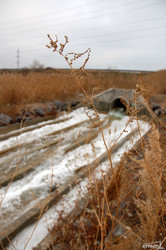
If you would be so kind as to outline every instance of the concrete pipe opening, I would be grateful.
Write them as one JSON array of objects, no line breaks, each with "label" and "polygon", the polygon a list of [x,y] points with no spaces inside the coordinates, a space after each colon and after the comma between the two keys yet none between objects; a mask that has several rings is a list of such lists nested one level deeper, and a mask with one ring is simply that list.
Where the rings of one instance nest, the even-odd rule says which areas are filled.
[{"label": "concrete pipe opening", "polygon": [[127,106],[129,105],[129,101],[128,101],[124,98],[120,98],[122,97],[115,99],[109,106],[109,110],[117,110],[122,111],[126,113],[127,113]]}]

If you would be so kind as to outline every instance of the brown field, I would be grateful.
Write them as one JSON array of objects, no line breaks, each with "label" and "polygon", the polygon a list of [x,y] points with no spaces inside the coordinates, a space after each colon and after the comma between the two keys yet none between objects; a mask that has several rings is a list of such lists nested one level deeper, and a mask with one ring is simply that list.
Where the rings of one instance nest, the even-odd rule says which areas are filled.
[{"label": "brown field", "polygon": [[[110,249],[117,250],[142,249],[144,242],[162,241],[162,246],[166,247],[166,164],[165,149],[166,135],[165,131],[160,127],[159,132],[157,127],[154,126],[145,144],[140,140],[139,146],[131,150],[128,155],[124,155],[123,159],[112,177],[108,175],[90,186],[86,204],[84,208],[77,206],[75,212],[64,218],[60,215],[58,222],[52,229],[52,224],[49,231],[52,238],[53,245],[57,245],[57,249],[62,249],[64,246],[67,249]],[[80,99],[82,92],[78,83],[74,77],[72,77],[69,70],[48,70],[50,71],[32,72],[0,72],[0,111],[13,116],[28,104],[44,102],[59,99],[57,100],[68,101],[72,99]],[[135,89],[137,84],[144,86],[147,91],[145,93],[147,98],[155,94],[166,94],[166,70],[150,73],[144,73],[140,74],[132,73],[124,73],[100,70],[89,70],[87,74],[79,78],[83,87],[89,96],[110,88],[118,88]]]},{"label": "brown field", "polygon": [[[25,72],[23,69],[20,73],[12,71],[8,72],[0,72],[0,111],[9,115],[14,115],[22,109],[26,105],[30,103],[35,103],[46,102],[51,100],[55,100],[68,101],[72,99],[80,99],[80,95],[82,91],[79,86],[71,75],[69,70],[44,70],[40,72],[35,72],[31,71]],[[115,72],[107,70],[87,70],[88,74],[84,74],[81,78],[81,82],[83,87],[89,96],[90,95],[95,94],[109,88],[121,88],[134,89],[137,84],[143,85],[148,91],[148,95],[151,95],[155,93],[159,93],[163,94],[166,93],[166,71],[160,71],[152,73],[144,73],[140,74],[132,73],[127,73]]]}]

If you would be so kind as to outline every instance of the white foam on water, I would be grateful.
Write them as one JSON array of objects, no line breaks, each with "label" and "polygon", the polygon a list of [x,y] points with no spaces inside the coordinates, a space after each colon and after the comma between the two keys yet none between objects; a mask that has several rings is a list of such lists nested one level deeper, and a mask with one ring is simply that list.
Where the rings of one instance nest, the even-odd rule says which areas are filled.
[{"label": "white foam on water", "polygon": [[[85,195],[87,191],[86,187],[88,183],[88,179],[86,179],[78,186],[77,186],[62,199],[57,205],[52,208],[41,218],[37,227],[26,249],[31,249],[35,246],[46,236],[48,232],[47,228],[57,221],[58,217],[60,211],[65,209],[64,215],[69,212],[74,208],[76,199],[80,198],[80,195]],[[86,144],[88,145],[81,146],[75,150],[65,155],[66,156],[61,155],[62,158],[58,164],[53,165],[53,182],[58,183],[64,183],[66,179],[70,177],[74,174],[74,170],[80,166],[86,164],[85,160],[86,156],[89,162],[93,159],[94,153],[91,144]],[[115,121],[111,124],[110,131],[108,129],[104,131],[104,136],[108,146],[111,146],[121,133],[124,129],[130,118],[126,116],[120,121]],[[52,174],[52,170],[45,166],[42,171],[38,172],[32,179],[28,185],[31,189],[38,187],[41,189],[44,184],[44,189],[47,189],[50,182],[49,182]],[[23,249],[34,228],[35,224],[29,226],[23,230],[17,235],[13,241],[13,243],[18,250]],[[132,144],[130,140],[123,144],[123,146],[112,157],[112,162],[115,167],[115,163],[119,162],[124,153],[125,152],[131,149],[135,142],[140,138],[138,134],[132,137]],[[130,132],[139,125],[142,137],[149,129],[149,124],[142,121],[133,121],[131,124],[130,122],[126,128],[126,132],[122,133],[120,139],[124,138]],[[100,133],[97,138],[93,142],[96,156],[99,156],[103,152],[105,152],[105,147]],[[101,170],[106,174],[109,169],[110,171],[110,164],[108,160],[107,160],[98,167],[95,171],[98,178],[102,177],[101,176]],[[82,190],[80,194],[80,185],[83,191]],[[9,201],[12,196],[9,195]],[[8,249],[12,249],[11,245]],[[25,190],[25,187],[22,189]],[[26,184],[22,184],[23,186]]]},{"label": "white foam on water", "polygon": [[[67,121],[56,124],[47,125],[47,122],[44,127],[34,129],[34,130],[27,132],[26,132],[15,137],[12,137],[6,140],[2,141],[0,141],[0,151],[5,150],[13,146],[22,144],[23,143],[29,143],[33,141],[34,139],[38,139],[43,137],[50,133],[55,132],[62,129],[80,122],[86,121],[88,118],[86,114],[85,115],[84,110],[83,108],[79,108],[72,112],[64,115],[65,118],[67,118],[71,117],[71,119],[67,120]],[[101,119],[107,115],[101,114],[100,113],[100,117]]]}]

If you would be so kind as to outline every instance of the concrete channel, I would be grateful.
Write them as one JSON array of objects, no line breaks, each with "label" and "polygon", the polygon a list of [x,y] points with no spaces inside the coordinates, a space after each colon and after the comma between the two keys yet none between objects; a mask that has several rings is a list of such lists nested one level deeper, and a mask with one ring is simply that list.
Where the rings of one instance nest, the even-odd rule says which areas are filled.
[{"label": "concrete channel", "polygon": [[[110,89],[98,95],[94,101],[95,108],[100,112],[97,117],[93,116],[90,121],[84,112],[83,106],[69,113],[65,113],[63,117],[58,120],[52,119],[44,123],[40,122],[34,125],[31,124],[23,130],[14,127],[14,130],[7,128],[6,133],[4,128],[0,139],[0,154],[1,158],[0,169],[0,216],[0,250],[7,246],[23,229],[32,224],[50,208],[58,203],[61,199],[63,195],[68,193],[76,184],[89,176],[89,171],[91,173],[107,159],[109,152],[113,157],[127,143],[129,143],[131,138],[135,138],[135,142],[139,141],[137,122],[130,122],[130,117],[125,115],[128,109],[126,107],[133,106],[132,99],[134,95],[134,91]],[[151,114],[140,96],[139,108],[142,104],[141,114]],[[149,124],[139,120],[140,126],[144,127],[141,131],[143,137],[150,128]],[[103,136],[108,147],[108,152],[103,142]],[[39,250],[44,248],[35,248]],[[102,127],[103,135],[101,132]]]}]

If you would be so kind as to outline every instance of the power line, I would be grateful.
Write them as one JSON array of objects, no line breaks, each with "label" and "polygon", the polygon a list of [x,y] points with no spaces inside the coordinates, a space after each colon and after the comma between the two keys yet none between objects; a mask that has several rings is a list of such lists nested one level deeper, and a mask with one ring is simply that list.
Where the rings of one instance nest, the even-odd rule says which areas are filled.
[{"label": "power line", "polygon": [[[97,41],[93,40],[91,43],[91,45],[90,45],[87,43],[81,42],[83,43],[77,43],[77,46],[83,45],[87,45],[87,47],[89,47],[93,44],[105,44],[113,42],[126,41],[128,41],[138,39],[145,39],[153,37],[157,37],[164,36],[166,35],[166,33],[158,33],[160,34],[155,34],[147,36],[140,36],[127,38],[123,38],[123,40],[121,39],[111,39],[105,40],[101,42],[102,41]],[[28,52],[31,50],[24,50],[24,52]],[[42,51],[40,50],[42,49],[38,48],[39,51]],[[76,42],[72,42],[72,46],[74,43]],[[34,50],[36,51],[36,49],[31,49]]]},{"label": "power line", "polygon": [[[154,29],[158,28],[156,29],[166,27],[166,25],[161,25],[163,26],[156,26],[145,28],[137,29],[128,31],[124,31],[116,32],[109,34],[108,33],[104,35],[101,36],[101,38],[110,36],[119,34],[122,35],[120,34],[125,34],[134,33],[140,31],[144,31],[148,30],[148,31],[152,29]],[[84,37],[84,41],[86,39],[92,38],[95,38],[99,36],[97,35],[93,35],[95,36]],[[80,40],[79,38],[78,40]]]},{"label": "power line", "polygon": [[[139,38],[144,39],[154,37],[165,36],[166,34],[166,33],[158,33],[160,34],[156,34],[145,36],[139,36],[127,38],[119,39],[113,39],[101,41],[96,41],[94,40],[90,43],[92,44],[96,44],[101,43],[99,44],[103,43],[101,44],[105,43],[116,42],[123,41],[121,42],[126,41],[138,39],[141,39]],[[88,43],[81,43],[78,45],[83,45]],[[87,46],[90,47],[90,45]]]},{"label": "power line", "polygon": [[[58,13],[64,12],[66,11],[73,10],[73,9],[87,6],[87,4],[84,4],[79,6],[68,8],[69,9],[58,10]],[[22,19],[15,21],[1,23],[1,25],[4,25],[12,23],[12,24],[15,23],[20,22],[18,23],[25,21],[25,20],[29,21],[29,18],[25,18],[23,19]],[[48,12],[48,13],[35,16],[31,17],[31,19],[35,19],[43,16],[47,16],[51,14],[55,14],[55,11],[51,12]],[[98,0],[100,1],[91,2],[93,3],[88,3],[88,6],[91,5],[98,3],[102,3],[106,0]]]},{"label": "power line", "polygon": [[[125,26],[129,25],[139,24],[143,23],[144,24],[148,22],[157,21],[166,19],[166,16],[162,17],[153,19],[146,19],[139,21],[141,20],[138,20],[134,22],[120,23],[121,24],[108,25],[104,26],[104,30],[105,28],[116,27],[123,26],[127,27]],[[95,27],[91,28],[88,28],[80,29],[76,31],[70,32],[70,36],[72,34],[78,33],[77,34],[81,32],[82,34],[82,31],[92,31],[97,30],[98,32],[100,28],[103,29],[103,27]],[[27,38],[23,39],[17,38],[19,39],[13,39],[15,40],[10,39],[10,42],[25,41],[23,40],[27,41]],[[29,38],[28,36],[28,41],[30,40],[34,40],[34,36]],[[58,33],[58,35],[63,34],[65,33],[60,32],[62,33]],[[43,38],[43,34],[42,36],[38,37],[37,38]],[[1,39],[1,43],[3,42]],[[45,36],[47,35],[45,34],[44,34]],[[150,28],[151,30],[151,27]],[[35,39],[36,40],[36,37]],[[6,43],[6,40],[5,41]]]},{"label": "power line", "polygon": [[[79,8],[77,9],[79,9],[83,7],[88,6],[93,5],[97,3],[102,3],[106,0],[101,0],[93,2],[88,2],[88,5],[87,4],[79,5],[78,7],[76,6],[77,7],[72,7],[64,10],[64,9],[60,11],[58,11],[58,14],[61,13],[71,10]],[[113,9],[119,7],[121,7],[137,3],[140,2],[138,3],[143,2],[145,2],[145,0],[138,0],[136,1],[132,2],[134,1],[132,1],[125,4],[115,5],[112,7],[110,8]],[[17,21],[13,21],[9,22],[1,23],[1,25],[12,24],[19,22],[19,23],[24,21],[27,20],[29,21],[29,18],[25,18]],[[47,16],[51,14],[55,14],[55,10],[54,12],[49,12],[46,14],[39,15],[37,16],[31,17],[31,19],[35,19],[43,16]],[[101,11],[101,10],[102,9],[98,10]]]},{"label": "power line", "polygon": [[[99,35],[92,35],[81,38],[77,38],[73,40],[75,41],[79,41],[83,39],[84,40],[92,39],[98,37],[96,38],[102,39],[100,38],[105,38],[116,35],[129,34],[142,31],[147,31],[161,28],[166,27],[166,25],[157,25],[159,26],[154,26],[146,28],[134,29],[135,30],[123,31],[110,33],[104,34],[101,36],[101,32],[99,37]],[[30,47],[43,45],[45,44],[41,43],[39,44],[38,42],[30,45],[24,45],[24,49],[26,47]]]},{"label": "power line", "polygon": [[[92,17],[87,17],[86,16],[86,20],[94,19],[100,17],[108,16],[113,15],[119,13],[125,12],[129,12],[131,11],[140,9],[149,7],[158,5],[163,4],[165,4],[166,2],[166,1],[162,2],[159,2],[146,5],[140,6],[135,8],[131,8],[126,10],[122,10],[114,12],[112,12],[108,14],[101,15],[101,13],[101,9],[96,11],[91,12],[90,10],[90,12],[86,12],[86,13],[90,13],[99,12],[100,14],[100,15],[99,15]],[[81,21],[84,21],[85,19],[83,18],[75,20],[69,22],[69,21],[67,22],[59,23],[58,26],[62,25],[69,24]],[[28,32],[33,30],[37,30],[45,28],[50,27],[50,25],[48,26],[43,26],[42,24],[42,27],[32,29],[28,30],[25,30],[25,25],[21,25],[24,26],[24,31],[21,31],[24,32]],[[71,15],[71,17],[75,17],[79,16],[80,18],[80,14],[78,15]],[[60,19],[58,18],[54,19],[48,21],[51,22],[54,20],[55,21]],[[107,11],[111,8],[105,8],[102,10],[107,10]],[[16,31],[12,34],[20,33],[22,33],[20,32],[16,32]],[[33,25],[36,23],[32,23],[29,25]],[[12,33],[9,33],[5,35],[9,35]],[[42,21],[45,23],[46,21],[47,20]],[[84,17],[85,15],[83,14],[82,16]],[[42,22],[40,21],[39,23],[41,24]],[[55,25],[56,24],[52,25],[55,26]],[[18,27],[20,27],[19,25]],[[111,9],[112,11],[112,8]]]},{"label": "power line", "polygon": [[[72,46],[75,42],[76,45],[77,44],[77,46],[83,45],[87,45],[89,48],[91,44],[100,44],[102,45],[104,43],[117,42],[122,41],[120,42],[126,41],[138,39],[144,39],[148,38],[155,37],[165,36],[166,34],[166,33],[157,33],[159,34],[155,34],[146,36],[139,36],[127,38],[119,39],[110,39],[102,41],[98,41],[94,40],[90,42],[90,44],[87,42],[78,43],[78,42],[76,43],[76,39],[75,41],[72,41]],[[26,52],[35,51],[39,51],[43,50],[42,51],[46,48],[45,44],[40,44],[41,45],[44,45],[43,48],[35,47],[37,48],[28,49],[24,50],[24,48],[22,49],[22,53]],[[3,52],[6,54],[6,53],[7,52],[3,51],[1,52],[0,53],[4,53]],[[77,40],[77,41],[82,41],[82,39],[81,39]],[[39,46],[40,45],[39,44],[35,44],[37,45],[35,46]]]}]

